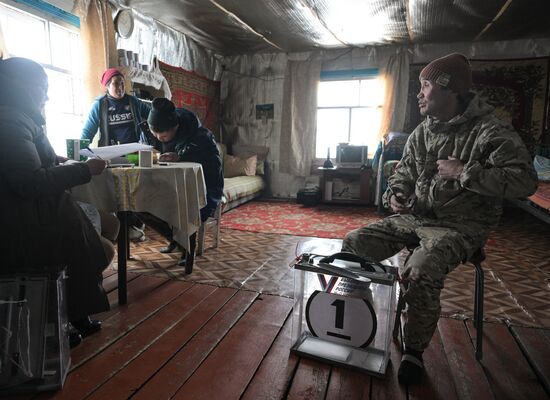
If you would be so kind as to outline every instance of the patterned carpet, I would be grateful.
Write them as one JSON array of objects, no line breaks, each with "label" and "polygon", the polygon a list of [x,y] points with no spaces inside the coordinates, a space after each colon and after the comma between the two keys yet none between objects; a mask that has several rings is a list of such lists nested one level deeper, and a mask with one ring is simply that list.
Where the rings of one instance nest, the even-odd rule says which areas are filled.
[{"label": "patterned carpet", "polygon": [[[154,232],[147,230],[147,241],[132,245],[131,252],[135,260],[129,262],[129,269],[133,271],[219,286],[226,286],[291,297],[293,293],[293,272],[289,267],[296,255],[306,252],[329,254],[339,250],[341,241],[336,239],[324,239],[222,229],[220,247],[209,249],[208,233],[205,253],[196,259],[193,273],[186,277],[182,268],[177,266],[178,254],[159,254],[158,249],[167,243]],[[487,320],[499,320],[521,325],[539,327],[550,327],[550,238],[550,225],[545,224],[517,208],[509,211],[491,237],[486,247],[487,259],[484,263],[485,277],[485,316]],[[472,316],[473,302],[473,266],[460,266],[448,276],[442,295],[442,315],[463,318]],[[390,259],[395,266],[401,256]]]},{"label": "patterned carpet", "polygon": [[259,201],[252,201],[227,212],[223,215],[221,227],[225,228],[264,233],[271,233],[324,238],[342,239],[346,233],[350,231],[380,219],[380,215],[376,214],[372,208],[338,205],[340,206],[320,204],[314,207],[306,207],[295,203]]}]

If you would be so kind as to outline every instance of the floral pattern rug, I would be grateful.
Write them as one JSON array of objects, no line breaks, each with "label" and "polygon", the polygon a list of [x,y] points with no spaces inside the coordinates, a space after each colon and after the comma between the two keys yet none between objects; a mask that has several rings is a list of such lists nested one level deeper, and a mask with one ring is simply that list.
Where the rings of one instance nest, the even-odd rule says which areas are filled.
[{"label": "floral pattern rug", "polygon": [[314,207],[306,207],[295,203],[279,202],[253,201],[222,214],[221,228],[225,228],[263,233],[280,234],[326,238],[343,239],[346,233],[380,219],[384,216],[377,214],[373,208],[350,206],[321,204]]}]

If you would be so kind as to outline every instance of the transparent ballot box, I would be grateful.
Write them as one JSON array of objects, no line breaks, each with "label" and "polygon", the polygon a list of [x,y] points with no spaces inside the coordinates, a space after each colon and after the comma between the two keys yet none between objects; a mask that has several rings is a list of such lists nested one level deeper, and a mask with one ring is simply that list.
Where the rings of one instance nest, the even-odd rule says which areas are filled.
[{"label": "transparent ballot box", "polygon": [[292,342],[291,351],[299,355],[316,359],[341,366],[353,368],[378,376],[384,376],[390,355],[390,346],[395,315],[397,269],[379,263],[369,262],[350,253],[341,252],[328,257],[306,253],[301,255],[293,266],[295,270],[295,303],[293,311]]},{"label": "transparent ballot box", "polygon": [[0,276],[0,396],[7,394],[52,390],[62,387],[70,365],[70,352],[68,338],[68,325],[65,298],[65,270],[41,274],[16,274],[8,276]]}]

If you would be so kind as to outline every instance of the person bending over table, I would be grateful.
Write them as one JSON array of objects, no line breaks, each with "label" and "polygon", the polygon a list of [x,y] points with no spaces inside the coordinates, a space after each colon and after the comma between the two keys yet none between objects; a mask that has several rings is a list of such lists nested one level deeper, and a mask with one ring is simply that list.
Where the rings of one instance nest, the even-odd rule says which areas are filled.
[{"label": "person bending over table", "polygon": [[471,91],[472,79],[470,64],[463,54],[454,53],[433,61],[420,72],[420,91],[417,96],[420,113],[427,118],[410,134],[402,157],[393,176],[388,179],[388,187],[383,197],[383,204],[397,214],[346,234],[341,250],[380,261],[393,255],[405,247],[416,247],[407,261],[400,269],[400,276],[406,287],[404,298],[407,304],[407,319],[404,325],[404,353],[398,372],[399,382],[410,385],[420,382],[423,371],[422,354],[431,341],[440,315],[440,295],[447,274],[484,245],[491,228],[497,224],[501,216],[503,199],[527,196],[535,191],[537,178],[530,155],[521,139],[512,127],[497,118],[492,107]]},{"label": "person bending over table", "polygon": [[[207,192],[207,205],[200,210],[202,222],[206,221],[215,211],[222,198],[224,181],[220,154],[215,142],[215,138],[211,131],[202,126],[196,115],[187,109],[176,109],[175,104],[165,98],[155,98],[152,103],[152,107],[147,120],[149,128],[151,133],[147,137],[147,144],[153,145],[160,153],[159,161],[176,162],[193,162],[202,164]],[[173,240],[172,229],[163,221],[150,215],[144,217],[146,223],[151,226],[170,241],[169,246],[160,250],[164,253],[170,253],[180,246]],[[185,265],[185,254],[183,254],[179,265]]]},{"label": "person bending over table", "polygon": [[42,112],[47,99],[48,79],[44,69],[36,62],[23,58],[10,58],[0,61],[0,197],[2,204],[0,208],[2,257],[1,271],[11,273],[23,270],[44,271],[51,267],[67,266],[68,277],[66,291],[69,320],[79,333],[73,331],[69,338],[72,346],[77,344],[86,336],[99,330],[102,326],[99,321],[90,320],[89,315],[109,310],[109,302],[102,286],[102,273],[111,261],[104,250],[99,236],[89,220],[66,189],[89,182],[92,176],[101,174],[107,165],[105,161],[97,159],[65,165],[61,165],[43,130],[44,120]]}]

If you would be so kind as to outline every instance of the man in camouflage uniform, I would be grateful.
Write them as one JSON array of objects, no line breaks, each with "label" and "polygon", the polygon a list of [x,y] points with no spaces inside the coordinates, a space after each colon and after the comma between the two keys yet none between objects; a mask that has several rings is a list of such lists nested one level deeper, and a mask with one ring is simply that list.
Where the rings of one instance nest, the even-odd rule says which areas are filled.
[{"label": "man in camouflage uniform", "polygon": [[493,116],[493,109],[470,90],[472,80],[469,62],[463,55],[455,53],[433,61],[420,72],[421,89],[417,96],[421,114],[427,117],[409,137],[401,160],[394,174],[388,181],[388,188],[383,197],[383,205],[397,213],[380,221],[347,234],[341,250],[382,261],[407,246],[415,249],[406,264],[400,268],[400,275],[407,287],[404,297],[408,305],[407,320],[404,326],[405,351],[398,373],[399,382],[407,384],[417,383],[421,378],[423,369],[422,352],[427,347],[436,328],[440,313],[440,295],[446,275],[485,244],[489,232],[498,222],[501,215],[503,199],[527,196],[536,191],[536,176],[530,155],[513,128]]}]

